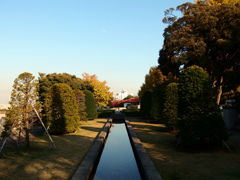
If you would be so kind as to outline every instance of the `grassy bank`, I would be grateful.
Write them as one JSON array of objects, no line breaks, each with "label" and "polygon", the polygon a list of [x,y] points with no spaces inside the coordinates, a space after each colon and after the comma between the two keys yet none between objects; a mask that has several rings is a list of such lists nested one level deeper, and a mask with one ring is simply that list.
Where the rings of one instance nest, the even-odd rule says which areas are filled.
[{"label": "grassy bank", "polygon": [[81,131],[72,134],[57,136],[52,136],[53,140],[57,147],[57,149],[50,149],[50,143],[47,136],[41,136],[34,138],[31,143],[32,149],[31,154],[23,151],[16,152],[16,149],[10,149],[4,148],[4,152],[6,157],[1,156],[0,161],[0,179],[6,179],[11,180],[15,179],[22,180],[28,179],[37,180],[45,180],[54,179],[63,180],[70,179],[75,171],[79,164],[82,160],[91,146],[95,138],[107,119],[98,119],[86,122],[82,126]]},{"label": "grassy bank", "polygon": [[164,180],[176,180],[180,179],[185,180],[191,179],[192,180],[235,180],[240,179],[240,135],[236,136],[234,133],[228,142],[229,146],[233,149],[233,152],[229,152],[223,148],[205,151],[199,151],[197,150],[188,152],[181,150],[175,148],[176,143],[175,134],[166,131],[164,125],[147,123],[141,119],[133,119],[129,118],[129,120],[133,126],[134,130],[138,135],[148,153],[159,171],[161,175]]}]

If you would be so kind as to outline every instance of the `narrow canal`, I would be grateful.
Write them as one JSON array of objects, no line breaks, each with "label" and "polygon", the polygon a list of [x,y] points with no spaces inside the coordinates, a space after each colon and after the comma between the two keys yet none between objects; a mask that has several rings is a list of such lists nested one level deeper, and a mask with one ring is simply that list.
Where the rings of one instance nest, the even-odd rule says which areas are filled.
[{"label": "narrow canal", "polygon": [[113,123],[111,128],[104,148],[98,165],[93,179],[96,180],[141,180],[141,178],[131,145],[126,128],[125,123]]}]

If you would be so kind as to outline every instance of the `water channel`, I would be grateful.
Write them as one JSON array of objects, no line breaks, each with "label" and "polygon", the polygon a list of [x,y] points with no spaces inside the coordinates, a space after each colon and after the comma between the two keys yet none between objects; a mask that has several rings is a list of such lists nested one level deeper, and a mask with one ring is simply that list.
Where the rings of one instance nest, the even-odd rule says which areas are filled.
[{"label": "water channel", "polygon": [[111,128],[101,156],[95,174],[93,178],[95,180],[134,180],[141,180],[141,178],[137,164],[134,155],[132,148],[126,128],[125,123],[113,123]]}]

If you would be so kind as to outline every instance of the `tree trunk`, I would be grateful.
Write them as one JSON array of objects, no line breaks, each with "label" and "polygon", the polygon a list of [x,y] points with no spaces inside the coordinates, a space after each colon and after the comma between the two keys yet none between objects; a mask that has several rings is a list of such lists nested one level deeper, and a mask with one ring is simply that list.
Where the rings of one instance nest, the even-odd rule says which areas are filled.
[{"label": "tree trunk", "polygon": [[216,102],[218,106],[220,103],[222,92],[223,76],[222,75],[218,83],[217,96],[217,101]]}]

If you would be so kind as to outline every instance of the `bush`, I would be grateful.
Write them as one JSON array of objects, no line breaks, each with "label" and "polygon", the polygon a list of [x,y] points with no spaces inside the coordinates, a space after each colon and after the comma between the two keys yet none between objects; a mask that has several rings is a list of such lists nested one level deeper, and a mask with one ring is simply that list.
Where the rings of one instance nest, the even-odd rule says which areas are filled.
[{"label": "bush", "polygon": [[167,85],[166,90],[164,104],[163,116],[163,120],[165,123],[167,128],[172,129],[176,129],[177,122],[178,118],[178,84],[176,83],[171,83]]},{"label": "bush", "polygon": [[163,107],[164,101],[164,87],[160,88],[162,89],[155,89],[152,93],[151,101],[150,118],[159,122],[160,121],[162,120],[162,116],[164,105]]},{"label": "bush", "polygon": [[111,117],[111,115],[116,111],[112,110],[99,110],[98,113],[98,118],[99,118],[102,117],[100,118],[105,117]]},{"label": "bush", "polygon": [[143,95],[141,99],[141,104],[140,111],[142,116],[146,118],[149,118],[150,116],[151,109],[152,103],[152,92],[148,91],[146,91]]},{"label": "bush", "polygon": [[94,97],[91,91],[85,90],[83,90],[83,91],[85,95],[85,102],[87,117],[89,119],[96,119],[98,116],[97,109],[95,103]]},{"label": "bush", "polygon": [[135,109],[131,109],[129,110],[125,109],[122,111],[126,116],[131,117],[137,117],[141,116],[141,114],[139,110]]},{"label": "bush", "polygon": [[74,90],[74,92],[76,97],[76,101],[78,108],[78,110],[80,118],[81,121],[85,121],[87,120],[87,116],[85,102],[85,95],[81,90],[78,89]]},{"label": "bush", "polygon": [[179,118],[180,118],[177,124],[179,131],[176,137],[181,137],[181,138],[185,144],[192,145],[200,140],[202,142],[209,140],[215,144],[221,144],[222,141],[227,139],[228,137],[224,122],[222,117],[220,113],[219,107],[217,106],[213,97],[213,93],[212,84],[209,76],[207,72],[200,67],[196,66],[192,66],[184,69],[182,71],[179,78],[179,104],[178,108]]},{"label": "bush", "polygon": [[48,106],[49,110],[48,113],[51,113],[47,116],[51,118],[49,124],[49,131],[50,133],[59,134],[68,133],[76,131],[80,126],[80,118],[78,112],[78,108],[76,103],[76,99],[75,95],[73,91],[69,85],[62,83],[52,85],[49,96],[50,98],[50,102],[48,103],[52,106]]}]

